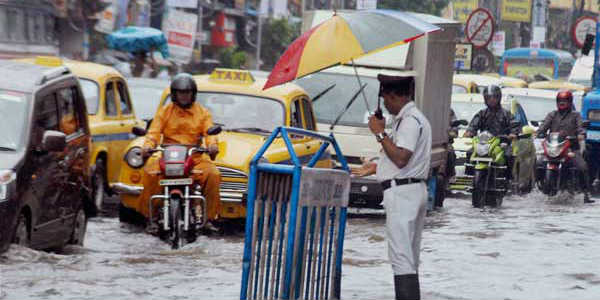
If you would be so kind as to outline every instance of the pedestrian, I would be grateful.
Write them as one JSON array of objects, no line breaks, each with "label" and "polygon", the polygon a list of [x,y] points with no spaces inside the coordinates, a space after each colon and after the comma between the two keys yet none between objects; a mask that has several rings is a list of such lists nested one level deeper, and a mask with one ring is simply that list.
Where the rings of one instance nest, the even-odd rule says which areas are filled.
[{"label": "pedestrian", "polygon": [[388,243],[388,253],[394,276],[395,299],[420,299],[420,291],[418,271],[421,238],[426,212],[427,194],[426,179],[429,173],[432,140],[430,123],[413,102],[414,85],[414,77],[390,76],[379,74],[380,90],[379,96],[384,98],[385,109],[393,116],[390,135],[385,132],[385,118],[380,119],[374,115],[369,118],[368,126],[382,147],[378,160],[364,163],[361,167],[352,169],[352,173],[357,176],[364,176],[375,174],[383,189],[383,203],[386,214],[386,236]]}]

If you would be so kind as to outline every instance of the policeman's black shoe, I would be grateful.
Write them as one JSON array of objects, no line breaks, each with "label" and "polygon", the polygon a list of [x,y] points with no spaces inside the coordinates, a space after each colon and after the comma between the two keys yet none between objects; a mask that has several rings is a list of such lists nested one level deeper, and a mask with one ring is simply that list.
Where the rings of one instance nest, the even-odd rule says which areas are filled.
[{"label": "policeman's black shoe", "polygon": [[418,274],[408,274],[404,275],[394,275],[395,299],[398,300],[420,300],[420,288],[419,283]]},{"label": "policeman's black shoe", "polygon": [[155,223],[149,223],[146,227],[145,229],[146,233],[153,235],[159,234],[158,233],[159,229],[157,224]]},{"label": "policeman's black shoe", "polygon": [[590,197],[588,193],[585,193],[584,196],[584,203],[587,204],[595,203],[595,200],[590,199]]}]

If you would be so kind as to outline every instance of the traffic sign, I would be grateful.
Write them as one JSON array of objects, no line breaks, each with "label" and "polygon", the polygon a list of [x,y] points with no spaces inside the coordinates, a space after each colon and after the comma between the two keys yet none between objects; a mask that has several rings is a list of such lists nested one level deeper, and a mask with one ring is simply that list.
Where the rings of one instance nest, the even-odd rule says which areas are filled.
[{"label": "traffic sign", "polygon": [[589,16],[585,16],[578,18],[574,25],[571,32],[573,40],[578,48],[582,48],[585,41],[586,34],[594,34],[596,27],[596,18]]},{"label": "traffic sign", "polygon": [[474,47],[479,48],[485,47],[489,44],[492,39],[495,28],[494,20],[491,14],[488,10],[482,8],[478,8],[471,13],[468,18],[465,27],[465,35],[468,41],[472,43]]}]

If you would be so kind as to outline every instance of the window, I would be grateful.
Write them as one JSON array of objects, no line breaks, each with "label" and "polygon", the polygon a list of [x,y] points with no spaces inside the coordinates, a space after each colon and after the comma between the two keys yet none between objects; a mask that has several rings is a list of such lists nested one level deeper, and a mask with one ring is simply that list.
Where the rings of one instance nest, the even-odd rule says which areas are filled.
[{"label": "window", "polygon": [[113,82],[109,82],[106,87],[106,94],[105,111],[107,116],[116,116],[117,114],[117,109],[115,99],[115,95],[114,84]]},{"label": "window", "polygon": [[131,112],[131,107],[128,93],[124,83],[120,82],[117,83],[117,84],[120,102],[121,114],[124,115],[129,115],[133,112]]},{"label": "window", "polygon": [[66,88],[58,91],[56,95],[59,112],[60,119],[59,126],[60,131],[68,135],[72,134],[76,132],[80,129],[80,125],[75,108],[76,100],[76,91],[72,88]]},{"label": "window", "polygon": [[44,130],[58,130],[58,116],[55,95],[56,94],[52,93],[42,97],[38,104],[35,114],[36,114],[36,124]]},{"label": "window", "polygon": [[312,108],[310,102],[306,99],[302,99],[303,110],[304,114],[304,118],[307,130],[316,130],[315,123],[314,125],[314,120]]},{"label": "window", "polygon": [[458,85],[452,85],[452,91],[453,95],[455,93],[468,93],[467,89],[465,87]]},{"label": "window", "polygon": [[292,127],[303,128],[300,104],[299,100],[295,100],[292,104],[290,114],[290,126]]},{"label": "window", "polygon": [[82,91],[86,105],[87,113],[93,115],[97,113],[98,105],[99,93],[99,89],[98,84],[93,81],[85,79],[79,79],[79,80]]}]

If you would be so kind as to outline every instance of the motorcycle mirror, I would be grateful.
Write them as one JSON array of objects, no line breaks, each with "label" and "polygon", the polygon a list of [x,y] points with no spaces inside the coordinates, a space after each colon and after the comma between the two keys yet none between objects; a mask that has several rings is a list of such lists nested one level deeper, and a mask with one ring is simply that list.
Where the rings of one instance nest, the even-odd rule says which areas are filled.
[{"label": "motorcycle mirror", "polygon": [[137,136],[142,136],[146,135],[147,132],[146,129],[139,127],[138,128],[137,126],[132,128],[132,133]]},{"label": "motorcycle mirror", "polygon": [[582,127],[586,129],[589,128],[590,124],[590,121],[588,120],[586,120],[582,122]]},{"label": "motorcycle mirror", "polygon": [[532,120],[532,121],[529,122],[534,126],[539,127],[540,123],[537,121]]},{"label": "motorcycle mirror", "polygon": [[218,125],[216,125],[211,127],[207,130],[207,134],[210,135],[215,135],[219,134],[222,130],[222,127]]}]

